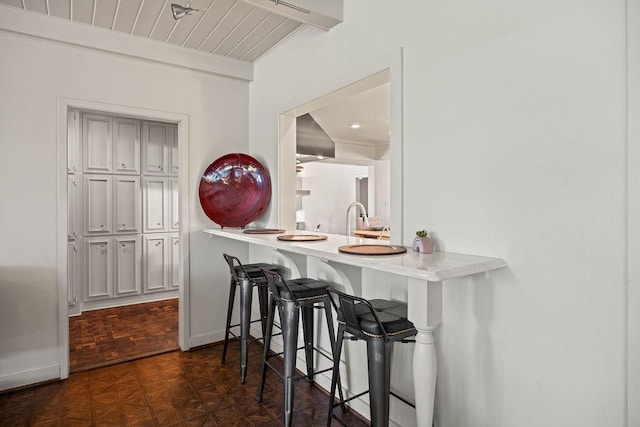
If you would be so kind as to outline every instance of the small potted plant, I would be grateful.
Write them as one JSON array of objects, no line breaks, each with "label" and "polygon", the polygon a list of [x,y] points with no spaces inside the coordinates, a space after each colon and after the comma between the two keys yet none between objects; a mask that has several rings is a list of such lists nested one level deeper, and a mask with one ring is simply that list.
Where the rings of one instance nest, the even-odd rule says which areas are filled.
[{"label": "small potted plant", "polygon": [[422,253],[429,254],[433,252],[433,243],[432,239],[428,235],[428,231],[424,229],[416,232],[416,236],[418,236],[414,239],[413,246],[413,250],[418,251]]}]

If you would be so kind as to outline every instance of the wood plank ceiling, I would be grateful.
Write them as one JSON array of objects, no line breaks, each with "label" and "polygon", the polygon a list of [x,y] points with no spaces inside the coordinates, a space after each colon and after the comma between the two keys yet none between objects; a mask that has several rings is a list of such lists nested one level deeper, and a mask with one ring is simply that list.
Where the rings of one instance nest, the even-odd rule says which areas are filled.
[{"label": "wood plank ceiling", "polygon": [[298,29],[303,23],[268,11],[243,0],[192,0],[191,7],[200,10],[178,20],[174,19],[171,12],[171,2],[185,6],[187,0],[0,0],[1,4],[18,8],[28,11],[68,20],[80,24],[85,24],[182,47],[250,62],[254,62]]}]

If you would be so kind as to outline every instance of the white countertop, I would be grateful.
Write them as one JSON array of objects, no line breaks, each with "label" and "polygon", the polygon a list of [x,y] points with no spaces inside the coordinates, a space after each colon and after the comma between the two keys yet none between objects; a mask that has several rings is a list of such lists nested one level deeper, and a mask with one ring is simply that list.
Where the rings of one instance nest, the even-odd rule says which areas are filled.
[{"label": "white countertop", "polygon": [[437,251],[431,254],[423,254],[414,251],[409,247],[406,254],[388,255],[369,256],[345,254],[338,251],[338,246],[353,244],[378,244],[389,245],[388,241],[370,239],[323,233],[314,233],[306,231],[287,231],[286,234],[320,234],[328,236],[327,240],[303,242],[279,241],[276,234],[247,234],[237,229],[217,229],[209,228],[202,231],[213,236],[228,238],[249,243],[271,247],[277,250],[286,251],[319,258],[323,260],[377,270],[428,281],[440,281],[482,273],[507,266],[506,262],[500,258],[496,258]]}]

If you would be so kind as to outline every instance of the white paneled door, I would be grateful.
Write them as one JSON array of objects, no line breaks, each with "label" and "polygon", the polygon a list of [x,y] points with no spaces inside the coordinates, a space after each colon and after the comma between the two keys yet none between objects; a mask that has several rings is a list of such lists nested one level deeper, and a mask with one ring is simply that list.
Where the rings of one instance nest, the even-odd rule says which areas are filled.
[{"label": "white paneled door", "polygon": [[112,177],[107,175],[101,175],[85,174],[83,185],[84,201],[83,205],[84,215],[84,235],[108,234],[112,234]]},{"label": "white paneled door", "polygon": [[140,180],[138,176],[115,176],[114,179],[114,228],[116,233],[141,233],[141,220],[140,207],[141,203],[140,190]]},{"label": "white paneled door", "polygon": [[112,144],[112,122],[110,117],[107,116],[84,114],[82,124],[82,144],[83,170],[87,173],[106,173],[112,171],[112,157],[113,153]]},{"label": "white paneled door", "polygon": [[115,286],[115,293],[117,296],[130,295],[136,295],[141,293],[141,240],[139,235],[131,235],[127,236],[117,236],[114,238],[115,250],[115,263],[114,268]]},{"label": "white paneled door", "polygon": [[113,169],[114,173],[140,174],[140,121],[131,119],[117,118],[113,118],[113,153],[114,165]]}]

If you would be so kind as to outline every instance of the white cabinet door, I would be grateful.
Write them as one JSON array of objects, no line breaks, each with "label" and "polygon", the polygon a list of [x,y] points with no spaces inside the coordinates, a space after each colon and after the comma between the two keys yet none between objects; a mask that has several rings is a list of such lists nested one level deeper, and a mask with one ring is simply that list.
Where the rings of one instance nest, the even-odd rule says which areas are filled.
[{"label": "white cabinet door", "polygon": [[145,233],[154,232],[164,232],[168,231],[168,217],[169,203],[167,199],[168,193],[168,179],[160,177],[143,177],[143,229]]},{"label": "white cabinet door", "polygon": [[113,152],[114,164],[113,171],[117,173],[140,174],[140,121],[121,118],[113,118]]},{"label": "white cabinet door", "polygon": [[68,156],[67,171],[69,173],[75,173],[80,170],[79,165],[80,137],[80,127],[79,112],[75,111],[68,111],[68,123],[67,134],[68,138],[67,143]]},{"label": "white cabinet door", "polygon": [[114,238],[115,248],[115,258],[114,275],[115,279],[114,286],[116,296],[136,295],[141,293],[141,245],[140,236],[134,235],[132,236],[118,236]]},{"label": "white cabinet door", "polygon": [[91,237],[85,239],[85,282],[84,280],[85,290],[85,301],[108,298],[113,295],[113,276],[112,237]]},{"label": "white cabinet door", "polygon": [[168,274],[169,268],[168,264],[170,259],[169,255],[168,240],[166,235],[143,235],[143,289],[144,293],[150,293],[168,290]]},{"label": "white cabinet door", "polygon": [[178,127],[175,125],[169,125],[168,128],[169,144],[168,142],[169,150],[169,174],[178,176],[179,171],[179,158],[178,135]]},{"label": "white cabinet door", "polygon": [[169,178],[168,185],[169,196],[168,197],[170,203],[169,214],[170,218],[170,222],[169,227],[170,231],[178,231],[180,226],[179,207],[179,180],[176,178]]},{"label": "white cabinet door", "polygon": [[112,145],[112,139],[111,118],[106,116],[83,114],[83,123],[82,136],[83,168],[85,172],[101,173],[110,172],[112,169],[112,156],[113,152]]},{"label": "white cabinet door", "polygon": [[68,175],[67,186],[67,196],[68,206],[67,217],[68,221],[67,228],[68,240],[75,240],[78,236],[78,223],[77,216],[78,208],[77,204],[79,199],[78,196],[78,178],[74,175]]},{"label": "white cabinet door", "polygon": [[168,164],[167,158],[168,156],[168,129],[166,124],[147,122],[143,122],[142,158],[142,174],[167,174]]},{"label": "white cabinet door", "polygon": [[104,175],[89,175],[84,175],[83,189],[84,199],[84,235],[108,234],[112,234],[112,177]]},{"label": "white cabinet door", "polygon": [[141,233],[141,212],[140,181],[138,176],[114,176],[114,226],[115,232],[119,234],[126,233]]},{"label": "white cabinet door", "polygon": [[69,306],[75,306],[77,302],[76,291],[76,286],[79,280],[76,280],[77,276],[78,257],[77,254],[77,242],[68,242],[67,247],[67,297]]},{"label": "white cabinet door", "polygon": [[175,289],[179,288],[180,282],[179,277],[180,255],[180,251],[179,236],[176,234],[172,234],[170,237],[171,253],[171,257],[169,279],[169,286],[171,289]]}]

